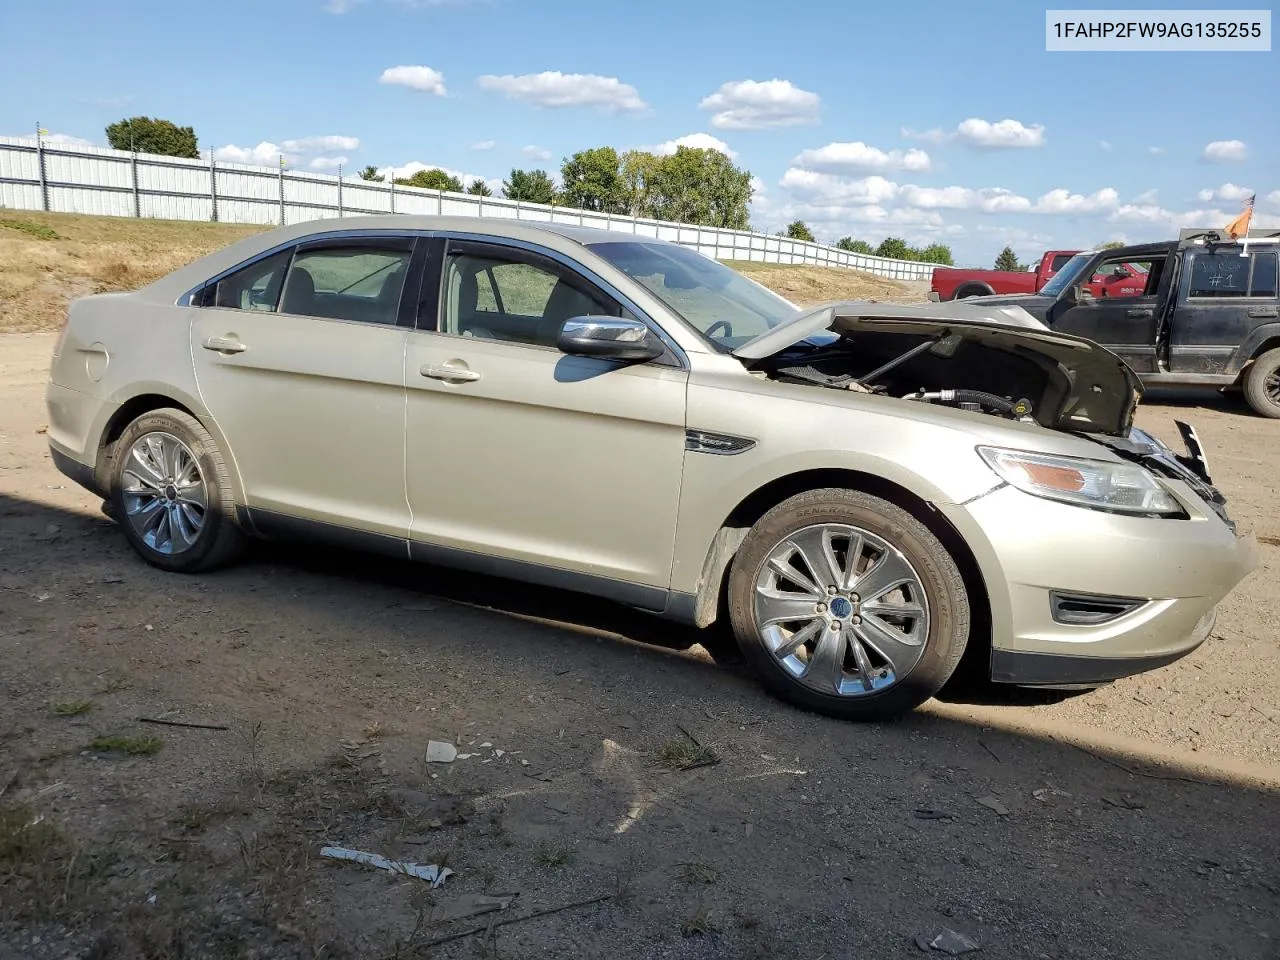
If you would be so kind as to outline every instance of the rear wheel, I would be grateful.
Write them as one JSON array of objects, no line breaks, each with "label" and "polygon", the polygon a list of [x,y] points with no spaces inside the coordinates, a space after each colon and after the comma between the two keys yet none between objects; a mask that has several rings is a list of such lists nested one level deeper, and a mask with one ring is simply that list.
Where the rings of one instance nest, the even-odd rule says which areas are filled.
[{"label": "rear wheel", "polygon": [[970,608],[960,571],[942,544],[920,521],[890,502],[856,491],[835,488],[804,492],[774,507],[751,529],[732,565],[729,584],[729,614],[739,646],[773,692],[798,705],[835,717],[863,720],[887,719],[910,711],[937,693],[956,669],[969,638]]},{"label": "rear wheel", "polygon": [[1280,347],[1266,352],[1253,361],[1244,377],[1244,393],[1247,404],[1257,413],[1268,418],[1280,418]]},{"label": "rear wheel", "polygon": [[226,465],[210,433],[194,418],[178,409],[161,409],[142,415],[127,427],[113,448],[110,514],[120,525],[130,543],[147,563],[175,572],[202,572],[230,562],[243,549],[245,537],[236,525]]}]

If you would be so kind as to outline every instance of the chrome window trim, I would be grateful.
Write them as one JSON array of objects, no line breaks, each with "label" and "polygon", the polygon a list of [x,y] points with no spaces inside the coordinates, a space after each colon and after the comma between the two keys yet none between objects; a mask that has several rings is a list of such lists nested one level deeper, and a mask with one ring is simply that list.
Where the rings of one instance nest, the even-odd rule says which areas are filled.
[{"label": "chrome window trim", "polygon": [[407,230],[388,228],[366,228],[358,229],[336,230],[304,235],[272,246],[208,278],[180,295],[175,301],[176,306],[191,307],[193,297],[212,284],[275,254],[306,244],[336,240],[385,237],[411,239],[435,236],[435,231],[425,230]]},{"label": "chrome window trim", "polygon": [[[692,370],[687,352],[644,310],[639,307],[631,297],[582,263],[561,252],[529,241],[490,234],[466,231],[436,230],[431,236],[448,240],[466,241],[499,246],[507,246],[545,257],[589,281],[631,312],[657,336],[674,356],[680,369],[687,371]],[[456,337],[438,329],[432,332]],[[443,310],[443,295],[438,307]],[[571,242],[578,243],[567,236],[563,238]]]}]

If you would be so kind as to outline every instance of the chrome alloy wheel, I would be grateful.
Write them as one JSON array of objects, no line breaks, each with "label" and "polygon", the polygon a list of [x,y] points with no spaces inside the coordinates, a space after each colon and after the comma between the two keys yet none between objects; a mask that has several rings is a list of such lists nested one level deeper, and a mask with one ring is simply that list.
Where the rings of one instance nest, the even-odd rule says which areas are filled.
[{"label": "chrome alloy wheel", "polygon": [[142,436],[129,448],[122,471],[122,497],[127,520],[140,539],[156,553],[170,556],[182,553],[194,546],[204,526],[208,507],[208,493],[195,456],[187,445],[171,433],[153,432]]},{"label": "chrome alloy wheel", "polygon": [[764,644],[781,667],[799,682],[822,694],[853,697],[884,690],[906,675],[922,657],[929,628],[929,608],[921,578],[908,559],[890,543],[862,528],[825,522],[803,528],[783,539],[767,556],[755,580],[754,615]]}]

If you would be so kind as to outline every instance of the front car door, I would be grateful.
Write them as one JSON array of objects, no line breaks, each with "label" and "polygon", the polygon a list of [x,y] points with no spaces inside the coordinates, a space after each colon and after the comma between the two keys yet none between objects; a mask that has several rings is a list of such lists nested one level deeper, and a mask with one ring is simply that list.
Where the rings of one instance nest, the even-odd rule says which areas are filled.
[{"label": "front car door", "polygon": [[[1091,340],[1104,346],[1125,360],[1136,373],[1157,372],[1156,338],[1160,309],[1167,283],[1165,268],[1167,256],[1155,256],[1148,260],[1137,261],[1122,256],[1101,261],[1088,282],[1080,285],[1084,295],[1074,304],[1059,302],[1050,316],[1049,325],[1056,330]],[[1129,278],[1131,269],[1136,274],[1146,274],[1141,288]],[[1105,296],[1095,296],[1090,292],[1095,288],[1106,291]]]},{"label": "front car door", "polygon": [[594,579],[593,591],[642,606],[661,606],[669,583],[685,444],[687,361],[670,340],[665,356],[643,365],[563,354],[555,344],[563,320],[587,314],[643,318],[624,296],[559,253],[511,241],[460,235],[436,240],[425,283],[437,284],[438,304],[423,287],[424,312],[407,348],[407,482],[413,553],[423,559],[439,558],[498,573],[521,563],[520,577],[555,584],[567,577]]},{"label": "front car door", "polygon": [[420,275],[412,261],[417,240],[410,236],[384,235],[327,239],[297,244],[230,272],[196,293],[191,345],[200,397],[228,442],[253,521],[268,533],[273,523],[297,528],[297,522],[318,522],[396,538],[401,554],[410,519],[404,495],[404,353],[418,281],[406,292],[406,279]]},{"label": "front car door", "polygon": [[1280,303],[1277,299],[1277,255],[1274,249],[1255,249],[1241,257],[1239,247],[1192,249],[1185,254],[1177,305],[1170,330],[1170,364],[1175,373],[1225,375],[1229,364],[1257,327],[1266,323],[1276,323],[1280,315]]}]

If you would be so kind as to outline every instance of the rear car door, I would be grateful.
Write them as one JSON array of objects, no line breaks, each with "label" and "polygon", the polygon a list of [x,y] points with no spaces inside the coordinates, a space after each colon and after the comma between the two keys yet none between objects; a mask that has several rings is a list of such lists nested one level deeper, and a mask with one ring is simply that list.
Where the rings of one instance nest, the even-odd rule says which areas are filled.
[{"label": "rear car door", "polygon": [[1259,325],[1280,321],[1280,301],[1277,297],[1277,255],[1274,249],[1255,249],[1242,257],[1238,246],[1187,251],[1185,258],[1177,303],[1170,330],[1170,362],[1172,371],[1193,374],[1226,374],[1233,358]]},{"label": "rear car door", "polygon": [[225,437],[255,521],[266,530],[276,523],[296,526],[297,521],[319,522],[404,539],[410,522],[404,496],[404,352],[417,289],[405,290],[417,239],[409,236],[388,235],[333,238],[302,243],[235,270],[197,293],[190,342],[201,398]]},{"label": "rear car door", "polygon": [[[1116,278],[1104,296],[1085,295],[1074,304],[1063,304],[1051,314],[1049,324],[1058,331],[1086,338],[1104,346],[1125,360],[1134,371],[1140,373],[1157,371],[1156,344],[1160,305],[1163,299],[1165,257],[1156,257],[1148,261],[1137,262],[1122,257],[1101,262],[1088,283],[1082,285],[1083,291],[1090,291],[1098,284],[1105,285],[1108,279]],[[1127,267],[1133,267],[1137,273],[1145,270],[1145,281],[1140,289],[1131,279]]]},{"label": "rear car door", "polygon": [[407,350],[407,484],[414,554],[429,560],[447,550],[453,563],[487,557],[622,584],[618,598],[644,606],[669,584],[685,445],[687,364],[672,346],[659,360],[638,364],[563,354],[555,345],[563,320],[587,314],[645,318],[617,292],[561,254],[494,238],[438,240],[428,281],[440,291],[438,306],[424,286],[422,328],[411,335]]}]

